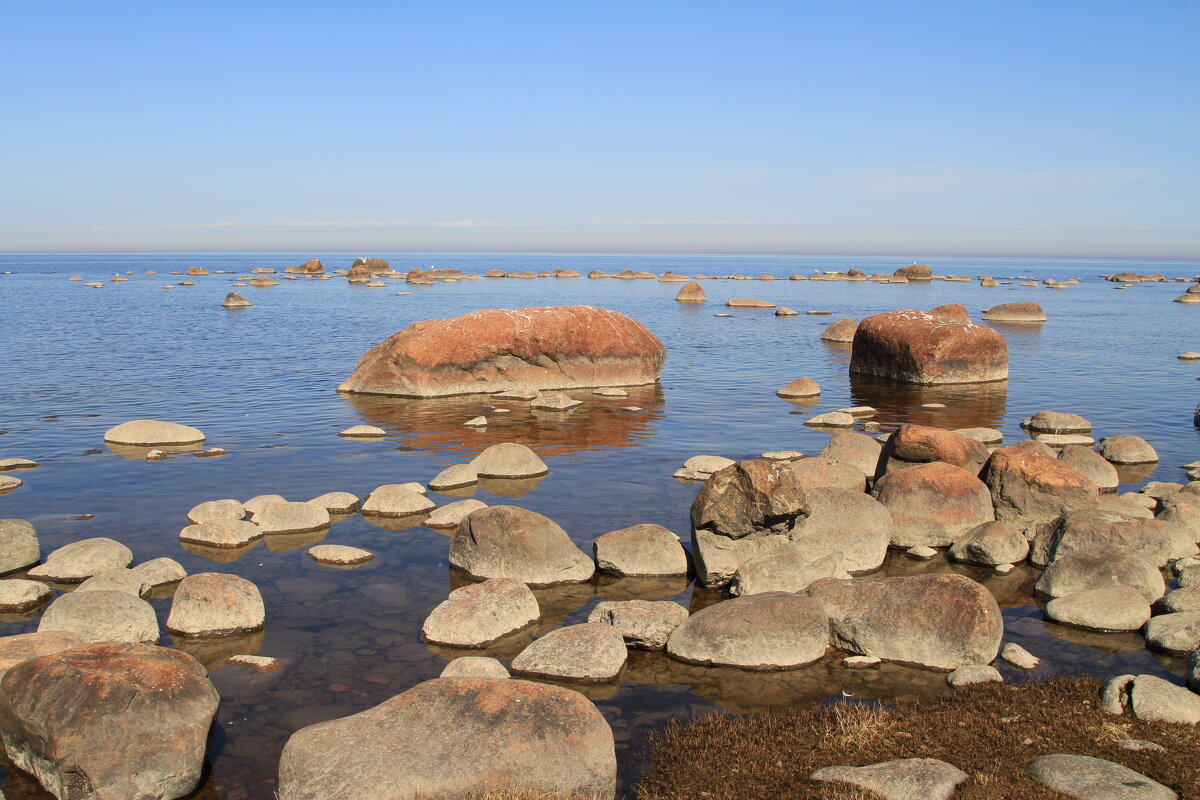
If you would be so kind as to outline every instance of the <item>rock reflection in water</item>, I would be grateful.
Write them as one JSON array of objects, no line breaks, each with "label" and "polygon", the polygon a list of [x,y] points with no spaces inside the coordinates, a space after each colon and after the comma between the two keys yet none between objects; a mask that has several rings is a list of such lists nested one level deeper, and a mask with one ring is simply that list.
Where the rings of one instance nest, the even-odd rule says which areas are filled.
[{"label": "rock reflection in water", "polygon": [[[592,395],[592,389],[564,390],[565,394],[585,402],[570,413],[539,414],[531,410],[527,401],[493,399],[487,394],[423,400],[346,394],[343,398],[365,423],[399,433],[407,448],[430,452],[476,454],[491,445],[511,441],[527,444],[544,456],[556,456],[600,448],[618,448],[634,446],[651,435],[652,423],[661,417],[664,399],[661,385],[625,388],[629,396],[615,398]],[[462,423],[477,416],[487,416],[488,426],[481,428],[467,428]],[[632,406],[640,407],[641,411],[632,414],[622,409]],[[493,407],[507,408],[509,413],[490,413]]]},{"label": "rock reflection in water", "polygon": [[691,580],[686,576],[648,576],[638,577],[601,574],[595,578],[595,594],[603,600],[611,601],[640,600],[658,601],[675,598],[687,591]]},{"label": "rock reflection in water", "polygon": [[204,450],[205,442],[180,445],[164,445],[146,446],[124,445],[108,442],[104,442],[109,451],[127,460],[146,460],[147,455],[152,451],[157,450],[169,455],[188,453]]},{"label": "rock reflection in water", "polygon": [[266,635],[265,628],[255,631],[225,636],[200,638],[174,637],[173,644],[175,648],[192,656],[210,671],[219,670],[232,655],[255,655],[261,651]]},{"label": "rock reflection in water", "polygon": [[[972,384],[954,384],[926,386],[886,381],[853,373],[849,376],[853,405],[866,405],[877,409],[878,413],[872,420],[890,428],[906,423],[951,429],[977,427],[1000,428],[1006,411],[1008,381]],[[943,403],[945,408],[922,408],[927,403]]]},{"label": "rock reflection in water", "polygon": [[1119,480],[1124,483],[1138,483],[1150,477],[1157,469],[1159,464],[1155,462],[1146,464],[1112,464],[1116,469]]},{"label": "rock reflection in water", "polygon": [[181,548],[188,552],[202,557],[215,563],[225,564],[235,561],[258,546],[262,542],[261,538],[241,547],[213,547],[194,543],[184,542],[180,543]]},{"label": "rock reflection in water", "polygon": [[328,536],[330,528],[326,527],[314,531],[295,533],[265,535],[262,540],[270,551],[275,552],[295,550],[320,542]]}]

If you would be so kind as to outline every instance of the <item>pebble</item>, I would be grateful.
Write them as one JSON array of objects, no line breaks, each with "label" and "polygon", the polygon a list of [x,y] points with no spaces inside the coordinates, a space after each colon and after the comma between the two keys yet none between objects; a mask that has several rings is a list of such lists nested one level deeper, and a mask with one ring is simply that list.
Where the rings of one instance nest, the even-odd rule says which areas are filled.
[{"label": "pebble", "polygon": [[947,405],[940,403],[926,403],[921,405],[922,408],[934,409],[945,408]]},{"label": "pebble", "polygon": [[958,667],[947,676],[947,683],[955,687],[988,682],[1003,682],[1003,678],[997,669],[989,665],[973,664]]},{"label": "pebble", "polygon": [[1011,572],[1015,569],[1015,565],[1010,563],[1005,564],[999,564],[994,567],[993,571],[998,574],[1005,575]]},{"label": "pebble", "polygon": [[322,564],[342,566],[357,566],[368,562],[375,557],[373,553],[359,548],[344,545],[322,544],[311,548],[306,552],[315,561]]}]

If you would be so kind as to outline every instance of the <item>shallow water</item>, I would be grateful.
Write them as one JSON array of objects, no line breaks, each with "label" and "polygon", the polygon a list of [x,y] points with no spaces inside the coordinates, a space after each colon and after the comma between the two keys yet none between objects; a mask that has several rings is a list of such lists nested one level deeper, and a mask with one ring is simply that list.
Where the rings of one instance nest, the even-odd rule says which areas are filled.
[{"label": "shallow water", "polygon": [[[1157,468],[1128,474],[1124,492],[1147,480],[1186,481],[1178,465],[1200,459],[1200,432],[1191,423],[1200,364],[1175,359],[1184,350],[1200,350],[1200,306],[1171,303],[1184,284],[1151,282],[1118,292],[1098,275],[1126,270],[1186,277],[1200,273],[1196,263],[936,260],[936,273],[1082,279],[1067,290],[975,283],[703,282],[710,302],[696,307],[673,302],[679,284],[590,279],[484,280],[377,289],[347,284],[344,279],[282,281],[278,287],[236,289],[255,305],[235,312],[219,306],[234,275],[192,276],[195,286],[162,290],[190,265],[237,271],[301,263],[311,255],[0,256],[0,304],[4,311],[4,358],[0,363],[0,457],[33,457],[42,466],[15,474],[26,484],[0,498],[0,517],[29,518],[38,529],[44,553],[78,538],[109,535],[132,547],[137,561],[172,556],[190,571],[239,573],[260,586],[268,609],[266,633],[192,651],[210,666],[222,700],[208,781],[198,797],[271,798],[279,752],[289,734],[301,726],[363,710],[439,673],[449,655],[421,643],[420,624],[455,584],[447,565],[448,536],[417,526],[394,531],[353,515],[331,527],[323,541],[365,547],[377,558],[359,569],[339,570],[314,564],[304,550],[324,534],[272,537],[240,552],[189,552],[177,542],[188,509],[203,500],[277,493],[298,501],[339,489],[363,496],[379,484],[428,479],[497,441],[522,441],[538,450],[552,470],[538,482],[504,482],[450,494],[529,507],[558,521],[584,549],[601,533],[643,522],[659,523],[687,537],[688,509],[698,487],[670,477],[687,457],[704,452],[742,458],[781,448],[817,454],[829,436],[802,425],[813,414],[852,405],[873,405],[885,431],[905,421],[947,427],[995,426],[1016,442],[1021,418],[1043,409],[1077,412],[1092,421],[1096,436],[1133,433],[1151,440],[1162,458]],[[426,401],[342,396],[333,391],[365,350],[414,321],[490,307],[514,307],[587,303],[622,311],[647,325],[668,347],[661,383],[613,400],[575,392],[586,403],[568,415],[535,413],[515,401],[483,431],[461,425],[488,405],[482,396]],[[615,728],[624,781],[635,780],[644,735],[672,718],[721,709],[739,712],[822,701],[845,691],[862,698],[915,699],[945,692],[943,674],[893,665],[856,673],[832,657],[794,672],[763,674],[680,665],[656,654],[634,653],[620,685],[586,689]],[[848,346],[822,343],[818,334],[835,318],[958,302],[975,313],[996,303],[1036,299],[1050,316],[1043,326],[996,326],[1009,343],[1011,376],[1006,384],[901,390],[847,379]],[[1148,652],[1138,635],[1088,634],[1045,622],[1028,592],[1035,573],[1023,568],[1003,578],[938,560],[925,564],[894,554],[883,569],[888,575],[952,569],[973,575],[996,593],[1007,620],[1007,636],[1044,659],[1034,678],[1060,673],[1149,672],[1179,681],[1180,661]],[[785,276],[848,267],[891,272],[909,259],[655,256],[383,256],[397,269],[435,265],[473,272],[562,268]],[[538,630],[582,620],[599,599],[674,598],[696,610],[720,598],[683,580],[603,581],[538,592],[545,616]],[[106,448],[101,434],[115,424],[141,416],[195,424],[230,455],[203,459],[184,453],[153,463]],[[284,669],[261,676],[220,663],[232,652],[258,652],[285,660]],[[823,394],[812,403],[786,403],[773,392],[801,374],[817,379]],[[771,311],[723,309],[730,297],[761,297],[801,311],[798,317],[776,318]],[[336,432],[359,423],[381,426],[389,436],[366,442],[341,439]],[[66,278],[105,279],[130,269],[129,281],[94,290]],[[0,621],[3,635],[34,630],[35,614]],[[15,775],[6,785],[10,797],[42,797]],[[353,255],[320,254],[328,270],[349,267]],[[170,600],[153,600],[163,622]],[[834,316],[804,316],[808,309],[829,310]]]}]

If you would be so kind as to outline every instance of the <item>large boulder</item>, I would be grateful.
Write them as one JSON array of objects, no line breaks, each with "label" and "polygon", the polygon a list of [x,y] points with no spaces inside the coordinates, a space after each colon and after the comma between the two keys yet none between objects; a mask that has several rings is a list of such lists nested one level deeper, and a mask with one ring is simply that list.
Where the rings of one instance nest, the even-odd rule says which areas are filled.
[{"label": "large boulder", "polygon": [[820,453],[821,458],[848,466],[860,470],[866,478],[874,478],[878,466],[882,447],[878,441],[865,434],[854,432],[845,432],[832,437]]},{"label": "large boulder", "polygon": [[990,490],[997,520],[1010,522],[1024,529],[1039,522],[1053,519],[1068,510],[1094,507],[1098,504],[1099,490],[1096,484],[1062,461],[1054,457],[1052,451],[1032,441],[1026,447],[1020,444],[997,449],[990,456],[980,476]]},{"label": "large boulder", "polygon": [[37,564],[40,560],[40,549],[38,537],[34,526],[26,520],[18,519],[0,519],[0,574],[10,573]]},{"label": "large boulder", "polygon": [[1157,566],[1163,566],[1172,561],[1197,554],[1198,549],[1194,541],[1180,528],[1155,519],[1135,519],[1116,512],[1097,509],[1084,509],[1064,513],[1050,523],[1040,526],[1031,546],[1030,559],[1035,565],[1044,566],[1073,553],[1111,546],[1126,547],[1140,554]]},{"label": "large boulder", "polygon": [[1097,447],[1097,452],[1109,462],[1117,464],[1143,464],[1156,463],[1160,460],[1155,450],[1146,440],[1136,436],[1125,435],[1102,438]]},{"label": "large boulder", "polygon": [[220,700],[203,667],[193,657],[179,651],[138,644],[106,642],[79,646],[30,659],[9,669],[0,682],[0,729],[9,758],[19,768],[35,776],[47,790],[62,800],[117,798],[133,800],[169,800],[191,794],[201,779],[208,737]]},{"label": "large boulder", "polygon": [[474,511],[460,522],[451,540],[449,558],[451,564],[477,579],[508,577],[536,586],[583,582],[590,579],[595,570],[594,562],[576,546],[562,528],[541,514],[514,506],[498,505]]},{"label": "large boulder", "polygon": [[809,512],[807,516],[797,517],[788,536],[798,552],[808,559],[814,561],[826,555],[837,553],[843,557],[842,568],[851,573],[871,571],[882,565],[895,530],[895,524],[887,507],[865,493],[832,487],[806,489],[806,495]]},{"label": "large boulder", "polygon": [[647,576],[686,575],[688,570],[687,555],[680,542],[679,536],[660,525],[640,524],[631,527],[606,533],[596,539],[593,544],[595,559],[598,569],[606,573],[625,576]]},{"label": "large boulder", "polygon": [[174,445],[195,444],[205,440],[205,435],[197,428],[177,423],[146,419],[138,419],[120,424],[106,431],[104,435],[104,441],[116,444],[137,446]]},{"label": "large boulder", "polygon": [[872,490],[874,497],[887,508],[895,524],[892,541],[894,546],[907,548],[917,546],[937,547],[951,545],[966,532],[994,518],[990,493],[985,485],[972,473],[947,463],[938,461],[914,466],[885,474],[877,480]]},{"label": "large boulder", "polygon": [[40,618],[38,632],[63,632],[71,634],[86,642],[99,642],[110,641],[151,644],[157,644],[159,640],[158,622],[153,607],[145,601],[126,592],[101,590],[92,592],[76,592],[61,595],[52,602]]},{"label": "large boulder", "polygon": [[923,312],[907,309],[901,311],[872,315],[861,321],[854,337],[850,367],[851,373],[915,384],[944,384],[984,382],[1004,380],[1008,377],[1008,346],[999,334],[986,326],[957,322]]},{"label": "large boulder", "polygon": [[1138,591],[1149,604],[1164,595],[1166,586],[1157,564],[1136,551],[1123,546],[1099,546],[1078,550],[1056,560],[1046,568],[1035,584],[1036,591],[1051,597],[1061,597],[1115,585],[1128,586]]},{"label": "large boulder", "polygon": [[512,673],[568,681],[599,683],[612,681],[619,675],[626,662],[627,652],[622,634],[612,625],[599,622],[587,622],[552,630],[526,647],[511,663]]},{"label": "large boulder", "polygon": [[915,576],[845,580],[827,579],[814,582],[806,593],[820,603],[828,619],[834,645],[857,654],[945,669],[953,669],[966,664],[988,664],[997,656],[1003,632],[1003,620],[994,596],[979,583],[965,576],[953,574],[927,574]]},{"label": "large boulder", "polygon": [[305,727],[290,737],[280,758],[278,800],[335,800],[453,798],[504,791],[519,795],[556,794],[607,797],[615,795],[616,761],[612,731],[596,707],[580,693],[564,688],[519,680],[468,678],[437,678],[418,685],[365,712]]},{"label": "large boulder", "polygon": [[723,536],[736,539],[773,529],[778,530],[786,529],[798,517],[807,513],[805,493],[800,481],[789,465],[758,459],[737,462],[710,475],[691,506],[691,521],[694,530],[704,529]]},{"label": "large boulder", "polygon": [[1150,605],[1138,590],[1126,585],[1110,585],[1052,599],[1046,605],[1044,611],[1046,617],[1062,624],[1085,629],[1109,632],[1134,631],[1140,629],[1151,617]]},{"label": "large boulder", "polygon": [[540,619],[540,610],[536,597],[524,583],[512,578],[493,578],[481,583],[464,586],[452,591],[447,599],[433,609],[423,624],[422,633],[427,641],[437,644],[461,647],[484,647],[507,635],[525,628]]},{"label": "large boulder", "polygon": [[565,306],[514,310],[480,310],[460,317],[417,322],[368,351],[359,361],[353,373],[338,387],[338,391],[415,397],[431,397],[519,389],[531,390],[652,384],[658,379],[666,355],[662,343],[639,323],[619,313],[589,306]]},{"label": "large boulder", "polygon": [[265,610],[261,594],[255,584],[236,575],[220,573],[196,573],[183,579],[176,588],[166,626],[169,631],[179,636],[192,637],[222,636],[261,630],[265,623]]},{"label": "large boulder", "polygon": [[59,583],[79,583],[96,574],[114,569],[127,568],[132,562],[132,553],[127,547],[109,538],[99,537],[75,541],[54,550],[46,558],[44,563],[28,571],[29,578]]},{"label": "large boulder", "polygon": [[990,455],[987,447],[980,442],[952,431],[920,425],[907,424],[899,427],[888,439],[878,463],[879,475],[884,472],[924,463],[943,461],[977,475]]},{"label": "large boulder", "polygon": [[795,667],[817,660],[827,651],[829,634],[822,608],[805,595],[783,592],[769,592],[736,598],[709,606],[691,616],[671,634],[666,651],[674,658],[683,662],[757,670],[775,670]]}]

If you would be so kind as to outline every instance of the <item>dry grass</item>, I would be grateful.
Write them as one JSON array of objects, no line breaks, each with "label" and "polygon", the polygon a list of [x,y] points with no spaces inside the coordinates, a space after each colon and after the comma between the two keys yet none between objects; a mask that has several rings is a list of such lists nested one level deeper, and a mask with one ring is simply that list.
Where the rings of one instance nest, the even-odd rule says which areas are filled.
[{"label": "dry grass", "polygon": [[[636,791],[637,800],[799,800],[803,798],[872,799],[872,794],[844,785],[808,781],[807,776],[820,767],[838,764],[863,765],[899,758],[930,757],[950,762],[970,775],[960,789],[959,800],[1060,800],[1065,797],[1036,783],[1024,769],[1037,756],[1052,753],[1089,755],[1121,763],[1176,790],[1184,800],[1200,800],[1200,732],[1195,727],[1168,723],[1149,723],[1106,714],[1098,708],[1100,684],[1091,679],[1061,679],[1027,685],[983,684],[958,690],[945,701],[889,707],[837,704],[828,709],[750,717],[711,715],[671,726],[652,740],[651,764]],[[1128,738],[1150,740],[1167,748],[1165,753],[1122,750],[1115,742]]]}]

